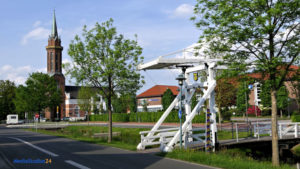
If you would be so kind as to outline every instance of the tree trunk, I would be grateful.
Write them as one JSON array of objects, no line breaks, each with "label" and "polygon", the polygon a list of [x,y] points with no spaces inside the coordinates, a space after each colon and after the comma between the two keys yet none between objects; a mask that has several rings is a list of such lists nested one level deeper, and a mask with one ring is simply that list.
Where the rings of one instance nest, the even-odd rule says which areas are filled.
[{"label": "tree trunk", "polygon": [[108,76],[108,93],[109,91],[108,98],[108,110],[109,116],[108,131],[108,143],[111,143],[112,139],[112,109],[111,105],[112,93],[112,81],[111,76]]},{"label": "tree trunk", "polygon": [[272,162],[273,166],[279,166],[279,156],[278,143],[278,139],[277,122],[277,108],[276,101],[277,103],[276,96],[276,90],[272,89],[271,88],[271,93],[272,111]]},{"label": "tree trunk", "polygon": [[111,97],[112,96],[108,97],[108,111],[109,115],[108,130],[108,143],[111,143],[112,139],[112,118],[111,103]]},{"label": "tree trunk", "polygon": [[283,113],[281,108],[280,110],[280,115],[281,119],[283,117]]}]

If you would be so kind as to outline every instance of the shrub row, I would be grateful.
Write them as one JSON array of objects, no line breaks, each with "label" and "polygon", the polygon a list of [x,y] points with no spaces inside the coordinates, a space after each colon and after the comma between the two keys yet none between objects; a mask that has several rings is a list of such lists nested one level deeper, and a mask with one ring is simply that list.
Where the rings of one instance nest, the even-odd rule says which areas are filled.
[{"label": "shrub row", "polygon": [[295,110],[292,114],[291,118],[292,122],[300,122],[300,113],[296,111]]},{"label": "shrub row", "polygon": [[292,122],[300,122],[300,115],[292,115],[291,118]]},{"label": "shrub row", "polygon": [[[162,116],[163,112],[140,112],[138,113],[128,113],[130,114],[122,113],[113,113],[112,116],[112,121],[115,122],[139,122],[137,121],[144,122],[157,122],[161,116]],[[179,122],[178,113],[177,111],[172,111],[165,120],[164,122]],[[108,121],[108,114],[103,114],[99,115],[91,115],[90,117],[90,121]],[[204,123],[205,121],[205,114],[203,113],[199,114],[201,115],[196,115],[193,120],[193,123]]]}]

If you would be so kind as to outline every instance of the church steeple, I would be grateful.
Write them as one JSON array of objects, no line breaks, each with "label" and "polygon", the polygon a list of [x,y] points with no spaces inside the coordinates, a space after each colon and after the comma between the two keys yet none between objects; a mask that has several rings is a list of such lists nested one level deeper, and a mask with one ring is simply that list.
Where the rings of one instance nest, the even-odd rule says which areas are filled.
[{"label": "church steeple", "polygon": [[[53,23],[51,33],[49,36],[48,41],[48,45],[46,46],[47,54],[47,73],[52,76],[53,76],[57,83],[57,87],[60,88],[63,95],[63,99],[64,99],[65,89],[65,78],[62,71],[62,52],[63,48],[61,45],[61,40],[59,36],[58,35],[56,21],[55,11],[54,10],[53,17]],[[65,106],[64,101],[63,103],[59,105],[59,115],[57,115],[61,118],[65,117]],[[51,119],[57,118],[56,109],[57,111],[56,107],[52,110],[51,115]]]},{"label": "church steeple", "polygon": [[61,40],[59,36],[58,38],[55,12],[54,10],[53,17],[53,21],[52,30],[48,40],[48,46],[46,47],[47,51],[47,72],[50,74],[62,74],[62,52],[63,48],[61,45]]},{"label": "church steeple", "polygon": [[57,29],[56,20],[55,11],[54,9],[53,18],[52,30],[51,35],[52,37],[57,38],[58,36]]}]

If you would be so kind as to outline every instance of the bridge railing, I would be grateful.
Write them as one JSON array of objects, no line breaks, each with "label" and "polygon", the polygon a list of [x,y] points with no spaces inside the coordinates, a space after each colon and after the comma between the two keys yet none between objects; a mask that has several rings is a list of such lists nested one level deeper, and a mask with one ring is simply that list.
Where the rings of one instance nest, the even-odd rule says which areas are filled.
[{"label": "bridge railing", "polygon": [[[170,141],[174,136],[178,130],[179,128],[178,127],[174,128],[162,129],[150,131],[142,131],[140,132],[141,138],[141,146],[145,148],[146,146],[159,145],[163,146],[170,142]],[[150,136],[147,134],[151,133],[151,135]]]},{"label": "bridge railing", "polygon": [[[204,143],[205,145],[205,138],[206,132],[205,134],[205,129],[201,128],[193,128],[192,130],[192,134],[191,134],[192,140],[188,140],[189,136],[183,138],[185,138],[184,143],[185,148],[187,148],[199,145],[199,144]],[[185,133],[187,134],[191,133],[190,132]]]},{"label": "bridge railing", "polygon": [[[288,123],[278,123],[278,134],[280,139],[282,139],[284,137],[291,137],[298,138],[300,135],[300,123],[294,123],[290,122]],[[247,131],[250,127],[250,135],[258,138],[256,139],[260,139],[261,136],[271,136],[272,134],[271,126],[271,122],[252,122],[249,127],[248,125]],[[236,142],[239,142],[240,139],[239,136],[240,131],[241,132],[245,132],[246,127],[247,123],[234,123],[232,130],[232,133],[235,128]],[[252,135],[251,131],[253,128],[253,135]]]},{"label": "bridge railing", "polygon": [[300,123],[279,123],[279,129],[278,127],[279,137],[281,138],[285,136],[291,136],[296,138],[300,135],[299,131],[300,133]]}]

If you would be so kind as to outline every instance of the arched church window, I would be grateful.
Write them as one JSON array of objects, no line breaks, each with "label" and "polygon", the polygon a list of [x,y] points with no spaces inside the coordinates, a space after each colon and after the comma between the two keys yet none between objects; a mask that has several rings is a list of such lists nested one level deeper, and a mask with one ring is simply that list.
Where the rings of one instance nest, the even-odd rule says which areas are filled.
[{"label": "arched church window", "polygon": [[50,71],[53,71],[53,54],[54,53],[50,52]]},{"label": "arched church window", "polygon": [[58,70],[58,54],[56,52],[55,61],[55,69],[57,73]]}]

